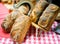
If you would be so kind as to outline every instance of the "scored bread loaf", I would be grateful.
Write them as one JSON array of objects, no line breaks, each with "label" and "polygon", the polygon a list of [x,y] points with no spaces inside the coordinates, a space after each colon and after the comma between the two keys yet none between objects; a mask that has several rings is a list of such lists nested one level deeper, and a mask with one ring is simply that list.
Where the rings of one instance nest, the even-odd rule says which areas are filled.
[{"label": "scored bread loaf", "polygon": [[46,1],[38,1],[33,10],[31,14],[30,13],[30,17],[31,17],[33,22],[36,22],[38,19],[40,15],[41,17],[41,14],[45,8],[48,4],[48,2]]},{"label": "scored bread loaf", "polygon": [[18,13],[21,13],[17,10],[13,11],[12,13],[8,14],[4,20],[1,25],[4,31],[6,32],[10,32],[10,31],[15,19],[21,14]]},{"label": "scored bread loaf", "polygon": [[12,39],[20,44],[21,44],[21,43],[24,39],[26,35],[27,31],[28,31],[32,21],[31,21],[30,17],[29,17],[25,15],[22,15],[18,17],[15,21],[15,22],[12,27],[11,32],[10,34]]},{"label": "scored bread loaf", "polygon": [[[20,7],[16,10],[15,10],[7,15],[2,24],[1,25],[5,32],[10,32],[11,30],[11,28],[16,18],[18,18],[21,14],[19,13],[27,14],[29,10],[29,8],[25,6],[21,5],[23,6]],[[26,10],[26,8],[27,8],[27,9]]]},{"label": "scored bread loaf", "polygon": [[55,19],[57,15],[59,8],[57,5],[53,4],[49,4],[49,5],[45,10],[41,16],[38,22],[38,24],[41,28],[39,29],[45,29],[43,30],[49,31],[51,26]]}]

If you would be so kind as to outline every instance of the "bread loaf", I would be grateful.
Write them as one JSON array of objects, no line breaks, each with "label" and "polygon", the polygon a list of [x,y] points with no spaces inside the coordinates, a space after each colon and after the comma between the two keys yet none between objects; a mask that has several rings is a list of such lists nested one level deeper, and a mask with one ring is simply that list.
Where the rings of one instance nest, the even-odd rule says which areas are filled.
[{"label": "bread loaf", "polygon": [[14,11],[8,15],[6,17],[1,25],[5,32],[10,32],[10,31],[15,19],[20,15],[18,10],[16,10]]},{"label": "bread loaf", "polygon": [[19,16],[15,21],[15,22],[12,27],[11,31],[10,35],[11,33],[11,38],[15,41],[21,44],[21,43],[24,39],[26,35],[27,31],[28,31],[31,24],[31,20],[30,17],[23,15]]},{"label": "bread loaf", "polygon": [[[6,18],[4,20],[3,23],[1,24],[3,29],[4,29],[5,32],[10,32],[11,28],[16,18],[18,18],[21,15],[20,13],[27,14],[29,10],[29,8],[27,8],[27,7],[22,5],[22,6],[17,9],[17,10],[15,10],[6,16]],[[25,8],[26,10],[24,10]],[[27,9],[26,8],[27,8]]]},{"label": "bread loaf", "polygon": [[58,6],[53,4],[49,4],[49,5],[45,10],[41,16],[38,22],[38,24],[41,28],[42,29],[46,30],[46,31],[50,30],[51,26],[55,19],[56,18],[59,7]]},{"label": "bread loaf", "polygon": [[30,17],[31,17],[33,22],[36,22],[38,19],[40,15],[41,17],[41,14],[45,8],[48,4],[48,2],[46,1],[38,1],[33,10],[31,14],[30,13]]}]

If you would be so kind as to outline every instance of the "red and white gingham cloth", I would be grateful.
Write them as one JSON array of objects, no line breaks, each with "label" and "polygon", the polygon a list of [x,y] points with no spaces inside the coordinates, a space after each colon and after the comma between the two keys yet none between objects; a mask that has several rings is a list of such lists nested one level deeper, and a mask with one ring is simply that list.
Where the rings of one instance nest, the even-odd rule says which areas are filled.
[{"label": "red and white gingham cloth", "polygon": [[[38,31],[38,35],[36,37],[36,30],[33,28],[31,28],[28,32],[24,41],[22,44],[60,44],[60,35],[58,35],[55,33],[51,31],[47,32],[43,32],[42,30],[42,33],[39,29]],[[11,38],[4,38],[0,37],[0,44],[15,44],[17,43],[13,42]],[[55,24],[56,23],[52,24],[55,25]]]},{"label": "red and white gingham cloth", "polygon": [[[36,29],[34,29],[34,27],[32,27],[29,30],[22,44],[60,44],[60,35],[57,35],[57,34],[51,31],[48,32],[44,32],[40,30],[36,30]],[[6,38],[7,36],[9,36],[9,34],[7,35],[6,34],[4,35],[5,37],[2,37],[3,34],[2,33],[0,28],[0,44],[18,44],[14,42],[10,37]],[[54,22],[54,24],[52,25],[52,28],[55,28],[57,26],[58,23],[57,22]],[[1,20],[4,15],[0,14],[0,23],[1,23]],[[2,12],[2,7],[0,3],[0,13]],[[5,11],[6,12],[6,11]],[[1,24],[0,24],[1,25]]]}]

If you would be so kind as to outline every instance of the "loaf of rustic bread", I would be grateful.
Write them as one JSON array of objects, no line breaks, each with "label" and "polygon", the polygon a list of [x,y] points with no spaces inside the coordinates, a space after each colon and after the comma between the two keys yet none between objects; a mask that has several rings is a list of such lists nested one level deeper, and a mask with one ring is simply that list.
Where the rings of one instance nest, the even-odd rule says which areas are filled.
[{"label": "loaf of rustic bread", "polygon": [[48,4],[48,2],[46,1],[38,1],[33,10],[32,11],[31,15],[30,13],[30,17],[31,17],[33,22],[36,22],[38,19],[40,15],[41,17],[41,14],[45,8]]},{"label": "loaf of rustic bread", "polygon": [[10,32],[12,26],[16,18],[17,18],[22,14],[20,13],[27,14],[29,10],[30,9],[26,6],[23,5],[20,7],[16,10],[15,10],[7,15],[2,24],[1,25],[5,32]]},{"label": "loaf of rustic bread", "polygon": [[58,6],[53,4],[49,4],[49,5],[45,10],[41,16],[38,22],[38,24],[41,28],[39,29],[43,29],[47,31],[50,30],[51,26],[55,19],[57,15],[59,7]]},{"label": "loaf of rustic bread", "polygon": [[27,31],[28,31],[32,21],[31,21],[30,17],[29,17],[25,15],[22,15],[18,17],[15,21],[15,22],[12,27],[10,34],[12,39],[17,42],[20,43],[23,41],[26,35]]}]

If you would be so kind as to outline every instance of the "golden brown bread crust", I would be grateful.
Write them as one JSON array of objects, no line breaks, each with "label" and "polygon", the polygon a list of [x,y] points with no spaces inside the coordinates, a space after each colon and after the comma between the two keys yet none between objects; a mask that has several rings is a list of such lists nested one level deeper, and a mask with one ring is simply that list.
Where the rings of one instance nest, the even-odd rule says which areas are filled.
[{"label": "golden brown bread crust", "polygon": [[[11,38],[13,38],[13,40],[18,42],[21,43],[24,39],[24,38],[26,35],[27,31],[28,31],[31,24],[31,20],[30,17],[23,15],[20,16],[16,19],[14,25],[13,23],[12,29],[10,35],[11,33]],[[27,25],[27,23],[28,23],[28,24]]]},{"label": "golden brown bread crust", "polygon": [[55,19],[56,18],[59,7],[53,4],[49,4],[49,5],[45,10],[40,18],[38,22],[38,24],[41,28],[42,30],[42,28],[47,31],[49,30],[51,26]]},{"label": "golden brown bread crust", "polygon": [[41,14],[45,8],[48,4],[48,2],[46,1],[38,1],[33,10],[31,14],[30,13],[30,17],[31,17],[33,22],[36,22],[39,17],[40,15],[41,17]]},{"label": "golden brown bread crust", "polygon": [[[30,9],[24,6],[22,6],[17,10],[15,10],[11,13],[7,15],[2,24],[2,28],[3,28],[5,32],[10,32],[12,26],[16,18],[18,18],[21,14],[19,13],[27,14],[29,10],[27,10]],[[26,9],[26,8],[27,8],[27,9]]]},{"label": "golden brown bread crust", "polygon": [[14,11],[8,15],[6,17],[1,25],[5,32],[10,32],[10,31],[15,19],[21,14],[18,13],[21,13],[17,10]]}]

